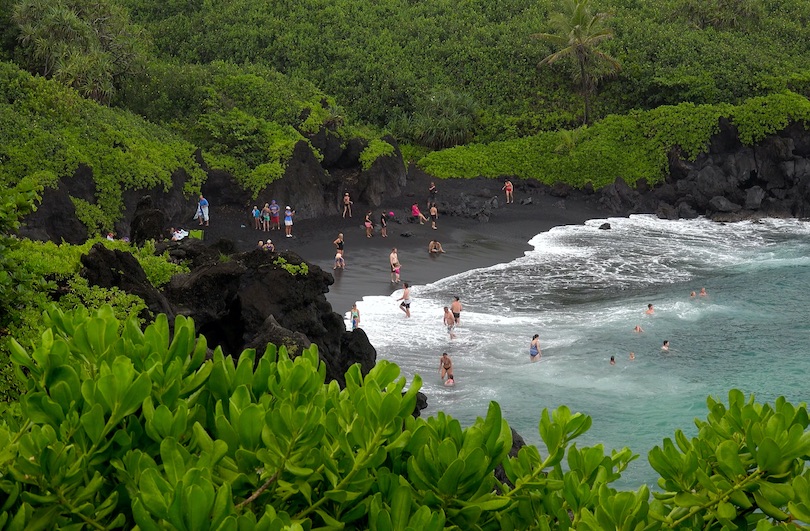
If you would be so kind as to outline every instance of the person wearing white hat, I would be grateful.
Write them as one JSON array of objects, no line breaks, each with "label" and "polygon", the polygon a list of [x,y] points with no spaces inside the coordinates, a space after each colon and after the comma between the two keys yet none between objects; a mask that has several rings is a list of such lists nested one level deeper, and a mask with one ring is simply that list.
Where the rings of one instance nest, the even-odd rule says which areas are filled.
[{"label": "person wearing white hat", "polygon": [[287,238],[292,238],[293,215],[295,215],[295,211],[291,210],[289,205],[285,207],[285,229]]}]

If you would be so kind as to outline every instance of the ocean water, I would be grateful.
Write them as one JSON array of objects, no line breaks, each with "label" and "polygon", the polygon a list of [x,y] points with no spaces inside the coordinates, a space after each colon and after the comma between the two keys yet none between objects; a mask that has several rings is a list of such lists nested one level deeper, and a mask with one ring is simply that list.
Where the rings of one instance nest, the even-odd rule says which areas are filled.
[{"label": "ocean water", "polygon": [[[619,486],[636,489],[642,482],[654,486],[657,475],[645,461],[650,449],[680,428],[690,437],[696,433],[694,418],[705,419],[707,395],[726,399],[729,388],[737,388],[766,402],[782,395],[794,403],[810,402],[810,223],[793,220],[765,220],[755,223],[720,224],[704,220],[666,221],[650,216],[590,220],[585,225],[557,227],[530,240],[534,249],[512,262],[459,274],[429,285],[413,287],[410,320],[398,308],[399,290],[388,297],[367,297],[358,302],[363,327],[381,358],[398,363],[407,379],[419,372],[429,401],[427,416],[441,409],[466,425],[485,414],[490,400],[500,403],[505,419],[530,443],[542,446],[537,427],[542,409],[564,405],[593,417],[592,429],[578,440],[578,446],[603,444],[606,449],[628,447],[641,456],[624,473]],[[456,340],[451,341],[442,323],[443,308],[457,294],[464,305]],[[444,388],[437,372],[442,351],[453,357],[456,386]],[[542,361],[530,364],[527,347],[535,332],[541,337]],[[702,287],[707,289],[708,297],[689,298]],[[670,340],[670,352],[660,350],[664,339]],[[654,304],[655,314],[644,314],[648,303]],[[603,222],[610,222],[612,230],[598,230]],[[639,324],[645,332],[632,331]]]}]

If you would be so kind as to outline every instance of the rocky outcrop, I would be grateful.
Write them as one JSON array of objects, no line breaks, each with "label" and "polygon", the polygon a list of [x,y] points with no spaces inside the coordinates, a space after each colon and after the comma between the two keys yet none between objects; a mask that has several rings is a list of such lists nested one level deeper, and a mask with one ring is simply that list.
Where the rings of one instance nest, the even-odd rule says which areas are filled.
[{"label": "rocky outcrop", "polygon": [[248,347],[263,353],[268,343],[285,346],[293,357],[312,344],[316,344],[321,358],[327,367],[327,378],[345,385],[345,373],[352,364],[359,363],[364,374],[374,366],[377,353],[362,330],[346,331],[342,316],[334,312],[324,296],[334,279],[317,266],[307,264],[307,274],[293,274],[284,268],[285,264],[296,266],[304,264],[303,259],[292,253],[279,254],[256,250],[245,253],[233,253],[232,245],[222,241],[209,247],[196,239],[162,244],[157,252],[168,251],[171,257],[193,263],[191,273],[176,276],[162,292],[152,287],[140,265],[130,253],[110,250],[100,244],[95,245],[88,254],[82,257],[84,268],[81,273],[90,284],[108,288],[115,287],[145,299],[150,314],[142,316],[150,321],[157,313],[166,313],[172,322],[175,314],[194,318],[197,333],[205,335],[211,348],[221,347],[226,354],[237,355]]},{"label": "rocky outcrop", "polygon": [[703,214],[717,220],[728,221],[766,217],[810,217],[810,132],[800,124],[793,124],[753,146],[744,146],[740,140],[736,127],[727,120],[721,119],[719,133],[712,137],[709,149],[692,161],[684,157],[678,148],[673,148],[669,158],[670,173],[664,183],[649,191],[643,186],[632,187],[619,178],[613,184],[598,191],[600,204],[616,213],[655,213],[664,219],[693,218]]},{"label": "rocky outcrop", "polygon": [[144,320],[152,321],[158,313],[165,313],[172,322],[176,313],[165,296],[152,286],[141,266],[132,254],[118,250],[107,249],[102,243],[96,243],[87,254],[81,257],[82,269],[79,274],[87,279],[89,284],[106,288],[116,288],[139,297],[145,301],[149,312],[141,316]]},{"label": "rocky outcrop", "polygon": [[[333,130],[323,129],[310,137],[310,141],[323,157],[320,161],[307,142],[302,140],[295,145],[291,158],[286,163],[284,175],[253,196],[253,192],[243,189],[228,172],[207,167],[199,152],[196,160],[208,175],[201,190],[210,203],[212,220],[220,212],[232,210],[248,212],[251,207],[276,199],[282,207],[289,205],[296,211],[297,219],[305,219],[340,213],[342,192],[349,191],[355,201],[376,207],[385,199],[400,196],[407,174],[398,145],[392,137],[383,138],[395,147],[394,155],[381,157],[367,170],[362,170],[359,157],[368,143],[361,139],[342,139]],[[173,172],[171,186],[158,185],[149,189],[121,190],[123,207],[114,229],[116,236],[140,240],[154,236],[156,224],[165,219],[161,235],[171,226],[186,227],[192,223],[198,198],[184,189],[189,176],[183,168]],[[82,165],[72,176],[62,178],[56,187],[44,190],[40,209],[23,220],[19,235],[34,239],[83,243],[88,237],[88,229],[78,220],[72,199],[78,199],[95,206],[97,192],[91,168]],[[138,205],[145,196],[150,197],[152,213],[138,212]],[[90,232],[100,232],[99,227]]]}]

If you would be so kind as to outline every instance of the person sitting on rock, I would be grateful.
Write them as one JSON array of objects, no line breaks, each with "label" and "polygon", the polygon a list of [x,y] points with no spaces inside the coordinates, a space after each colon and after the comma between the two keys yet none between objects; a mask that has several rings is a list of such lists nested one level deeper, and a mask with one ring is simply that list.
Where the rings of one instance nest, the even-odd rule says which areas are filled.
[{"label": "person sitting on rock", "polygon": [[422,214],[419,208],[417,203],[413,203],[411,210],[411,215],[414,222],[417,221],[421,224],[423,224],[428,221],[426,217]]},{"label": "person sitting on rock", "polygon": [[263,249],[267,251],[273,252],[275,251],[275,247],[272,241],[271,240],[267,240],[264,245]]},{"label": "person sitting on rock", "polygon": [[189,235],[188,231],[181,229],[175,229],[173,226],[170,230],[171,238],[172,241],[179,241],[183,239]]}]

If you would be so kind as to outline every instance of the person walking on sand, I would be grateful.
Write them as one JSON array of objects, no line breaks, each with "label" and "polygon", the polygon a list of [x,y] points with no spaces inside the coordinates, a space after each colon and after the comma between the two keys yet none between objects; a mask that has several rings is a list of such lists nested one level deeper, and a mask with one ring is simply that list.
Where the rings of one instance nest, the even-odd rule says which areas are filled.
[{"label": "person walking on sand", "polygon": [[291,210],[290,206],[285,206],[285,229],[287,238],[292,238],[293,215],[294,216],[296,211]]},{"label": "person walking on sand", "polygon": [[454,296],[453,299],[454,299],[450,306],[450,309],[454,318],[454,322],[456,326],[460,325],[460,314],[463,308],[462,303],[461,304],[458,296]]},{"label": "person walking on sand", "polygon": [[371,219],[372,215],[372,211],[368,211],[364,219],[364,225],[366,233],[366,238],[371,238],[373,235],[373,223]]},{"label": "person walking on sand", "polygon": [[535,362],[539,361],[542,356],[539,341],[539,335],[535,334],[532,338],[529,349],[530,359],[531,362]]},{"label": "person walking on sand", "polygon": [[400,308],[405,314],[408,319],[410,316],[410,306],[411,302],[409,284],[404,282],[404,287],[402,295],[403,296],[396,300],[401,301]]},{"label": "person walking on sand", "polygon": [[451,359],[445,351],[440,358],[440,362],[439,371],[440,377],[443,381],[446,377],[449,379],[453,379],[453,364]]},{"label": "person walking on sand", "polygon": [[351,206],[354,203],[350,200],[350,196],[348,192],[345,192],[343,198],[343,218],[352,217],[352,213]]},{"label": "person walking on sand", "polygon": [[412,208],[412,218],[413,216],[417,222],[418,220],[420,224],[424,224],[427,220],[427,219],[421,212],[419,208],[417,203],[413,203]]},{"label": "person walking on sand", "polygon": [[430,207],[429,212],[433,231],[434,230],[438,229],[437,228],[436,224],[438,216],[438,210],[436,204],[437,203],[432,203]]},{"label": "person walking on sand", "polygon": [[360,313],[355,302],[352,307],[350,312],[351,320],[351,330],[355,330],[359,327],[360,319]]},{"label": "person walking on sand", "polygon": [[452,313],[448,307],[444,307],[443,322],[449,334],[451,340],[456,338],[454,331],[455,325],[455,321],[454,317]]},{"label": "person walking on sand", "polygon": [[261,211],[256,204],[251,211],[253,220],[254,230],[261,230]]},{"label": "person walking on sand", "polygon": [[385,212],[382,212],[380,218],[380,234],[382,238],[386,238],[388,237],[387,232],[387,217]]},{"label": "person walking on sand", "polygon": [[277,200],[272,200],[269,207],[270,217],[270,230],[280,230],[280,207],[276,201]]},{"label": "person walking on sand", "polygon": [[400,262],[399,264],[397,249],[393,247],[389,257],[389,264],[391,268],[391,283],[398,283],[400,280]]},{"label": "person walking on sand", "polygon": [[513,195],[513,189],[514,187],[511,181],[507,179],[502,189],[505,191],[506,201],[507,204],[514,202]]},{"label": "person walking on sand", "polygon": [[345,242],[344,241],[344,237],[343,233],[339,233],[337,237],[333,242],[337,250],[341,252],[343,255]]},{"label": "person walking on sand", "polygon": [[202,194],[200,194],[198,204],[197,215],[195,216],[199,221],[200,226],[204,225],[207,226],[209,225],[209,203]]}]

